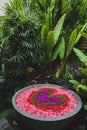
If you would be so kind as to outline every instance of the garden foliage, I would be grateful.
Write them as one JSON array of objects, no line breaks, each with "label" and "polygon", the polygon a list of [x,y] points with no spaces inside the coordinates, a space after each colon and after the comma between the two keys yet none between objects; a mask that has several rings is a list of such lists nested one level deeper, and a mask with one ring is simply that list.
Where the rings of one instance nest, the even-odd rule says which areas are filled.
[{"label": "garden foliage", "polygon": [[[73,47],[78,47],[79,44],[83,44],[82,40],[81,42],[81,37],[85,38],[86,43],[87,41],[87,0],[78,0],[80,1],[72,0],[24,0],[13,0],[8,4],[6,4],[4,9],[5,13],[5,15],[0,21],[0,59],[1,57],[0,64],[0,69],[5,80],[5,85],[3,85],[8,87],[4,87],[6,90],[10,89],[11,93],[15,91],[21,87],[26,86],[25,82],[31,83],[32,78],[37,78],[38,81],[39,82],[38,76],[40,78],[39,76],[45,77],[42,82],[48,82],[46,78],[51,76],[51,75],[58,80],[58,79],[63,78],[66,73],[66,69],[68,65],[68,61],[71,54],[73,50]],[[85,48],[87,48],[87,44],[85,44]],[[35,84],[37,81],[34,80]]]}]

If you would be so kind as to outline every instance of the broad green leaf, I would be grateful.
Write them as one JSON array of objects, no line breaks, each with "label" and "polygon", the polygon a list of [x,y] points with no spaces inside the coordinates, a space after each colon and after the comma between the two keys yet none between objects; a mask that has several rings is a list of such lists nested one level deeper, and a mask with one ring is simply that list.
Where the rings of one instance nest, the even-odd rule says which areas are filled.
[{"label": "broad green leaf", "polygon": [[76,48],[73,48],[73,50],[81,62],[85,63],[83,64],[87,66],[87,56],[80,50]]},{"label": "broad green leaf", "polygon": [[53,31],[50,31],[47,36],[46,41],[47,50],[49,54],[52,52],[54,44],[54,35]]},{"label": "broad green leaf", "polygon": [[69,45],[68,43],[68,48],[71,50],[73,47],[75,43],[77,36],[77,29],[74,29],[71,34],[70,36]]},{"label": "broad green leaf", "polygon": [[83,90],[81,91],[84,92],[85,95],[85,91],[87,95],[87,86],[82,84],[80,84],[76,87],[77,89],[77,93],[79,90]]},{"label": "broad green leaf", "polygon": [[65,17],[65,13],[59,20],[57,24],[54,29],[54,44],[56,44],[60,35],[63,25]]},{"label": "broad green leaf", "polygon": [[51,9],[52,11],[55,6],[55,0],[51,0],[51,4],[50,7],[51,5]]},{"label": "broad green leaf", "polygon": [[55,49],[51,55],[51,61],[54,61],[57,57],[59,53],[59,44],[58,44]]},{"label": "broad green leaf", "polygon": [[87,38],[87,33],[81,32],[80,33],[86,40]]},{"label": "broad green leaf", "polygon": [[80,83],[78,81],[74,80],[69,80],[70,84],[71,82],[76,88]]},{"label": "broad green leaf", "polygon": [[67,51],[66,52],[66,56],[68,59],[68,57],[72,50],[75,45],[77,44],[81,37],[81,34],[80,33],[84,31],[84,30],[87,26],[87,22],[82,28],[79,34],[77,34],[77,29],[74,29],[71,34],[70,37],[70,38]]},{"label": "broad green leaf", "polygon": [[65,42],[63,36],[60,43],[60,45],[59,43],[52,54],[51,62],[52,61],[54,61],[58,56],[59,55],[62,60],[64,58],[65,50]]},{"label": "broad green leaf", "polygon": [[52,30],[52,10],[51,12],[50,8],[48,8],[47,13],[45,19],[45,23],[48,29],[48,31]]},{"label": "broad green leaf", "polygon": [[41,32],[41,42],[43,46],[44,46],[47,34],[47,29],[46,25],[43,25]]},{"label": "broad green leaf", "polygon": [[81,35],[81,31],[82,33],[87,26],[87,21],[84,26],[82,28],[76,39],[75,44],[78,43],[79,39],[80,41]]},{"label": "broad green leaf", "polygon": [[65,41],[63,37],[62,37],[61,41],[59,45],[59,55],[62,61],[63,57],[64,59],[65,51]]}]

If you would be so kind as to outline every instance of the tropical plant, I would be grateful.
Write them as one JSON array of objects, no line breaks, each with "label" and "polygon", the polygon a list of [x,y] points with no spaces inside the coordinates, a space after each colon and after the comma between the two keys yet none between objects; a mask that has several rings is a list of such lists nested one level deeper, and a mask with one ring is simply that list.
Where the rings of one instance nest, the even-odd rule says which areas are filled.
[{"label": "tropical plant", "polygon": [[[38,62],[39,60],[39,65],[42,67],[44,72],[47,72],[45,71],[47,68],[48,65],[48,70],[49,72],[47,73],[50,73],[52,63],[58,56],[59,54],[62,58],[64,55],[64,48],[63,37],[59,45],[58,41],[60,37],[59,37],[61,33],[65,17],[65,15],[62,16],[59,20],[57,24],[54,29],[53,31],[52,28],[52,11],[50,7],[49,6],[45,19],[45,23],[42,27],[41,32],[41,44],[42,54],[41,52]],[[63,50],[62,55],[61,52],[59,50],[59,48],[62,48]]]},{"label": "tropical plant", "polygon": [[43,11],[45,13],[47,13],[48,7],[52,8],[51,9],[52,11],[54,7],[57,2],[57,0],[33,0],[33,2],[38,4],[38,6],[42,12]]},{"label": "tropical plant", "polygon": [[[79,83],[78,81],[74,80],[69,80],[69,82],[71,82],[75,87],[76,85],[76,90],[79,94],[83,96],[87,96],[87,85],[84,85],[87,83],[82,81],[84,80],[80,80],[83,82]],[[87,56],[80,50],[76,48],[73,48],[73,52],[74,51],[76,55],[83,64],[85,67],[87,67]],[[87,76],[87,68],[81,68],[80,67],[81,72],[86,76]]]},{"label": "tropical plant", "polygon": [[53,21],[58,20],[58,18],[64,14],[64,13],[66,14],[66,18],[64,23],[64,27],[68,34],[75,28],[79,25],[84,24],[85,24],[85,23],[87,20],[87,13],[86,15],[87,9],[87,0],[77,0],[79,1],[73,0],[65,0],[67,1],[62,0],[58,0],[55,7],[56,9],[55,13],[56,11],[55,20]]},{"label": "tropical plant", "polygon": [[[81,28],[82,24],[80,27],[76,27],[76,23],[75,26],[76,28],[72,30],[70,37],[68,34],[69,40],[68,44],[67,41],[67,39],[63,37],[62,36],[62,41],[60,37],[56,40],[60,40],[58,41],[57,41],[56,45],[51,48],[50,48],[50,52],[49,50],[46,41],[47,43],[46,39],[47,35],[47,29],[46,25],[47,25],[50,30],[52,29],[53,31],[49,33],[48,37],[50,44],[48,45],[52,44],[50,45],[54,44],[52,43],[54,39],[53,37],[53,33],[54,29],[56,26],[56,25],[61,26],[57,24],[58,23],[57,21],[59,21],[59,16],[60,18],[61,14],[66,13],[66,17],[64,25],[66,24],[67,18],[71,10],[73,10],[73,6],[72,6],[73,4],[75,8],[79,3],[80,2],[75,2],[75,5],[74,3],[70,1],[71,2],[65,1],[65,2],[61,0],[61,1],[55,1],[52,7],[51,8],[51,4],[50,4],[52,1],[45,1],[44,0],[45,4],[49,5],[50,7],[51,12],[50,15],[52,18],[50,19],[50,23],[49,20],[48,19],[50,18],[50,17],[46,17],[46,21],[45,19],[46,22],[48,20],[48,21],[46,24],[45,26],[44,24],[41,32],[41,36],[44,40],[45,42],[41,42],[44,43],[45,43],[46,47],[43,48],[45,49],[41,49],[46,53],[42,53],[44,54],[40,56],[40,60],[42,65],[46,68],[47,64],[51,69],[51,65],[53,61],[57,58],[58,58],[58,54],[60,59],[61,60],[60,65],[57,70],[56,74],[55,74],[57,79],[61,78],[63,76],[65,68],[66,68],[66,64],[69,56],[70,55],[72,50],[73,50],[73,47],[77,44],[81,37],[81,33],[80,35],[79,32],[84,32],[82,31],[86,28],[87,24],[87,23],[82,27]],[[44,5],[43,3],[40,3],[41,1],[39,3],[40,8],[42,5],[45,10]],[[48,10],[48,6],[47,7],[45,13],[46,11],[49,15]],[[66,11],[66,9],[68,6],[69,4],[69,7]],[[50,57],[48,58],[49,53],[50,53]],[[59,3],[61,3],[60,5],[59,7]],[[49,3],[49,4],[47,4],[47,2]],[[52,51],[51,49],[52,49],[54,50]],[[57,34],[56,32],[55,35]],[[47,49],[47,53],[46,51]],[[49,66],[48,64],[49,62]],[[56,2],[56,5],[55,3]],[[56,19],[56,22],[55,21]],[[67,37],[67,34],[66,35]],[[56,56],[53,56],[54,55]],[[44,57],[46,58],[43,58]]]},{"label": "tropical plant", "polygon": [[[86,110],[87,112],[87,102],[86,97],[87,99],[87,56],[82,52],[84,51],[77,49],[79,48],[73,48],[73,50],[80,61],[83,63],[83,69],[82,67],[80,68],[79,68],[81,73],[83,73],[83,77],[79,83],[77,80],[69,80],[69,82],[73,84],[75,87],[76,92],[79,94],[83,97],[83,106],[84,110]],[[79,33],[85,38],[87,38],[87,34],[83,32]]]},{"label": "tropical plant", "polygon": [[84,65],[87,66],[87,56],[80,50],[76,48],[73,48],[73,50],[78,58],[79,58],[80,61],[83,62]]},{"label": "tropical plant", "polygon": [[[66,51],[64,57],[61,61],[60,65],[57,70],[56,75],[56,77],[58,80],[61,76],[62,78],[62,76],[64,73],[64,71],[66,67],[67,61],[72,51],[74,46],[77,44],[81,37],[81,31],[82,33],[87,26],[87,24],[86,22],[84,26],[83,24],[83,27],[79,29],[80,28],[76,28],[71,32],[68,44],[66,44]],[[62,51],[61,47],[60,49],[60,53]],[[65,39],[64,42],[65,44]]]},{"label": "tropical plant", "polygon": [[36,64],[39,51],[40,51],[39,32],[40,32],[39,30],[40,28],[38,20],[38,16],[37,16],[31,11],[29,7],[30,3],[29,4],[27,0],[27,6],[25,1],[24,3],[24,0],[14,0],[7,4],[6,3],[5,10],[5,14],[6,14],[4,18],[2,26],[2,30],[1,45],[0,45],[3,49],[3,62],[5,66],[6,76],[13,78],[19,77],[23,77],[28,74],[27,70],[30,70],[27,68],[32,67],[34,67],[34,64]]},{"label": "tropical plant", "polygon": [[82,97],[83,103],[83,109],[87,111],[87,84],[86,86],[84,82],[82,82],[82,79],[79,83],[77,80],[69,80],[70,83],[73,84],[75,91]]},{"label": "tropical plant", "polygon": [[79,68],[82,73],[86,76],[87,76],[87,56],[80,50],[76,48],[73,48],[73,52],[74,51],[76,55],[83,64],[83,68],[81,67]]},{"label": "tropical plant", "polygon": [[69,80],[69,82],[73,84],[77,93],[84,97],[85,96],[87,96],[87,86],[86,85],[82,83],[77,81],[78,80]]}]

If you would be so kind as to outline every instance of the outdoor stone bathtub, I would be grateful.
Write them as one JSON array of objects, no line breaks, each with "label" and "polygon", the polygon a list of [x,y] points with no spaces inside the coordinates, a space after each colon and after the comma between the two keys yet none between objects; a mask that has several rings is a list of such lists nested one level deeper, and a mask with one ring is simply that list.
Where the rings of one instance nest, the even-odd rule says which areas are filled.
[{"label": "outdoor stone bathtub", "polygon": [[35,85],[31,85],[20,90],[15,93],[12,98],[12,104],[17,113],[17,117],[20,121],[23,124],[28,127],[30,127],[34,129],[35,130],[55,130],[55,129],[59,130],[65,126],[73,120],[73,119],[80,110],[82,106],[82,102],[79,96],[73,91],[57,85],[49,84],[37,84]]}]

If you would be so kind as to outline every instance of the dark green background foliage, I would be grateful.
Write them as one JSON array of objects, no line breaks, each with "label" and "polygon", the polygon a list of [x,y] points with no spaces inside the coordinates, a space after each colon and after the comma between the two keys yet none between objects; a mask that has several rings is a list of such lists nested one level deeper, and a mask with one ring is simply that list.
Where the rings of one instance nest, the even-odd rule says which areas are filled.
[{"label": "dark green background foliage", "polygon": [[[46,74],[50,71],[50,73],[54,78],[54,72],[55,72],[57,68],[62,70],[65,69],[66,65],[68,65],[69,57],[71,55],[73,48],[73,46],[78,47],[80,44],[80,49],[85,51],[86,53],[87,45],[87,39],[84,38],[80,39],[81,35],[79,38],[78,43],[77,45],[76,39],[78,39],[79,33],[80,31],[84,26],[87,21],[87,0],[52,0],[54,1],[46,0],[34,0],[12,0],[8,5],[7,3],[4,9],[5,12],[5,16],[0,18],[0,73],[3,80],[4,77],[4,85],[2,85],[2,89],[0,89],[3,93],[2,97],[6,96],[9,100],[12,95],[11,93],[13,93],[19,89],[32,83],[31,80],[33,80],[35,84],[36,83],[42,83],[41,77],[43,79],[44,75],[46,77],[45,78],[43,82],[47,82],[46,76],[50,77],[50,75],[45,75]],[[52,61],[51,55],[49,59],[46,55],[46,54],[50,54],[48,50],[49,50],[51,46],[51,42],[53,43],[50,37],[51,34],[54,35],[53,32],[54,31],[57,24],[60,19],[65,13],[64,22],[64,23],[61,27],[61,32],[59,37],[56,42],[56,46],[52,49],[51,53],[56,51],[58,52],[58,55],[56,55],[56,59]],[[43,28],[46,23],[47,29],[51,22],[51,28],[48,32],[51,31],[48,39],[49,39],[47,43],[50,43],[47,48],[45,41],[44,44],[46,49],[43,49],[41,41],[41,32],[42,26]],[[48,19],[49,14],[51,14],[51,21],[50,23]],[[45,39],[44,41],[48,40],[47,39],[47,33],[46,35],[42,35]],[[63,75],[59,70],[59,74],[61,73],[62,75],[61,79],[65,76],[63,71]],[[61,56],[62,52],[64,53],[62,59]],[[87,27],[84,31],[86,33],[87,31]],[[72,75],[69,71],[67,73]],[[51,10],[48,9],[49,5]],[[59,53],[57,49],[57,47],[59,49]],[[43,76],[42,72],[45,72]],[[63,49],[63,51],[60,50]],[[69,67],[72,68],[72,66]],[[50,68],[49,70],[47,69]],[[41,75],[42,77],[39,76]],[[9,95],[8,93],[9,90]],[[48,16],[47,15],[48,12]]]},{"label": "dark green background foliage", "polygon": [[54,17],[54,23],[55,25],[55,20],[57,20],[61,17],[59,16],[62,16],[65,12],[66,16],[64,29],[65,27],[67,34],[69,34],[72,29],[73,29],[79,25],[84,24],[87,20],[87,12],[86,14],[87,10],[87,0],[57,0],[57,2],[54,9],[53,13]]},{"label": "dark green background foliage", "polygon": [[[0,99],[3,99],[3,102],[6,102],[6,100],[10,101],[11,98],[13,93],[19,89],[25,86],[29,85],[29,81],[27,82],[29,79],[29,77],[31,74],[36,68],[38,54],[40,53],[40,23],[38,18],[38,14],[36,14],[36,11],[35,13],[32,5],[31,7],[31,2],[26,0],[27,1],[21,0],[13,0],[13,1],[6,5],[4,9],[5,13],[5,15],[2,19],[1,17],[0,28],[0,69],[1,73],[0,73],[5,80],[3,86],[0,82],[0,90],[2,94],[1,93]],[[3,65],[3,69],[2,67]]]},{"label": "dark green background foliage", "polygon": [[19,4],[18,1],[15,0],[9,4],[6,5],[5,9],[6,15],[3,22],[3,33],[1,41],[1,43],[3,47],[3,61],[5,65],[5,70],[7,74],[8,75],[12,77],[12,76],[14,77],[26,75],[27,68],[32,66],[33,65],[38,61],[36,61],[39,51],[40,51],[39,36],[39,27],[38,16],[32,12],[30,10],[29,6],[27,6],[22,0]]}]

